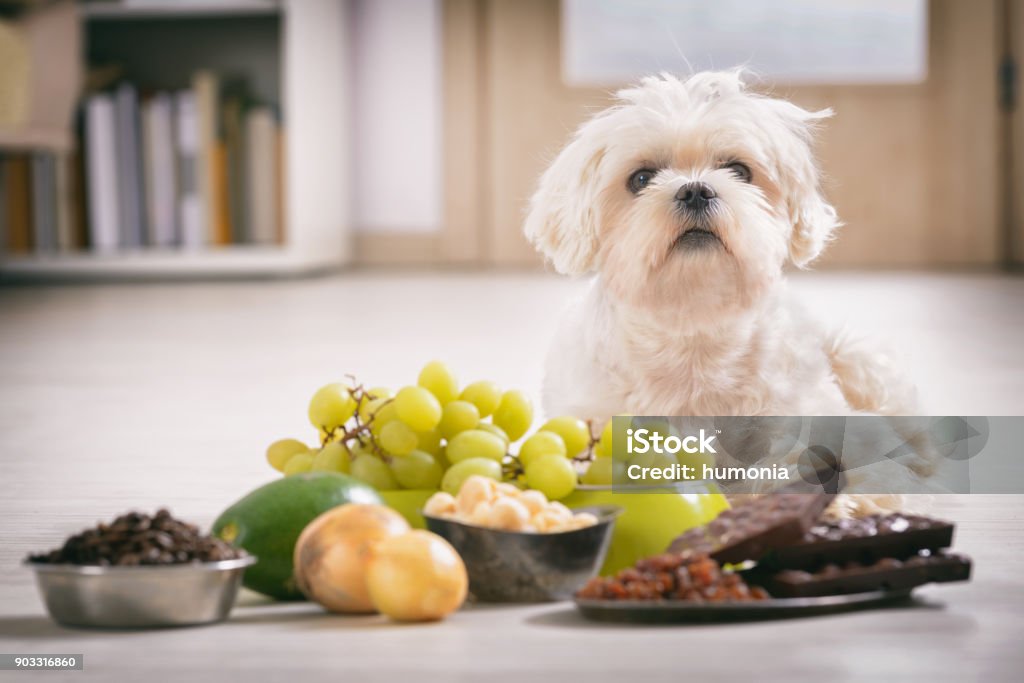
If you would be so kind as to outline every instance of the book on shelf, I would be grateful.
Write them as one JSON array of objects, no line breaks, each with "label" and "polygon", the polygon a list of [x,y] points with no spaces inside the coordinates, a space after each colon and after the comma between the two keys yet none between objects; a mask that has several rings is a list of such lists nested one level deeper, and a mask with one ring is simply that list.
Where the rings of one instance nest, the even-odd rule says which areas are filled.
[{"label": "book on shelf", "polygon": [[245,177],[246,188],[244,194],[248,198],[249,238],[253,243],[274,243],[277,239],[277,224],[280,219],[278,183],[280,179],[278,172],[280,166],[278,132],[276,122],[270,108],[256,106],[247,113],[245,122],[248,156],[246,160]]},{"label": "book on shelf", "polygon": [[70,177],[68,201],[69,215],[72,233],[72,249],[79,250],[87,248],[89,244],[89,236],[88,227],[89,223],[86,180],[85,155],[80,146],[71,152],[67,165]]},{"label": "book on shelf", "polygon": [[8,242],[8,236],[9,232],[8,225],[8,209],[7,166],[4,158],[0,155],[0,250],[6,249]]},{"label": "book on shelf", "polygon": [[148,91],[125,81],[89,95],[82,101],[78,148],[69,152],[0,153],[0,249],[10,254],[55,253],[85,248],[100,252],[145,248],[204,248],[208,246],[248,243],[270,244],[282,241],[283,134],[274,108],[251,99],[244,81],[224,79],[209,71],[199,71],[185,91]]},{"label": "book on shelf", "polygon": [[31,186],[32,190],[31,207],[33,233],[32,240],[36,251],[45,253],[56,251],[58,246],[56,212],[55,162],[52,154],[36,152],[31,155]]},{"label": "book on shelf", "polygon": [[10,254],[53,253],[80,248],[82,241],[75,213],[77,172],[75,168],[75,155],[62,152],[38,151],[0,154],[0,250]]},{"label": "book on shelf", "polygon": [[228,224],[231,240],[236,243],[250,242],[247,209],[245,198],[246,185],[245,180],[247,142],[245,136],[244,120],[245,102],[239,93],[225,94],[222,110],[222,127],[226,158]]},{"label": "book on shelf", "polygon": [[147,243],[154,246],[167,247],[179,243],[177,196],[177,166],[174,136],[174,97],[169,93],[159,93],[143,104],[141,115],[143,138],[143,156],[145,163],[145,196],[147,203]]},{"label": "book on shelf", "polygon": [[6,249],[12,253],[28,253],[32,248],[32,232],[30,166],[28,154],[6,155],[3,161],[4,197],[4,223],[6,234]]},{"label": "book on shelf", "polygon": [[121,244],[122,232],[118,182],[119,182],[115,108],[113,96],[105,93],[91,95],[86,104],[85,149],[88,196],[89,242],[91,247],[98,251],[115,251]]},{"label": "book on shelf", "polygon": [[206,223],[199,182],[199,167],[200,163],[198,114],[195,93],[191,90],[178,92],[174,96],[174,154],[177,188],[177,213],[179,221],[179,237],[181,246],[188,248],[199,248],[206,244]]},{"label": "book on shelf", "polygon": [[222,79],[207,71],[200,71],[193,79],[198,125],[198,151],[197,178],[209,242],[215,245],[234,243],[272,243],[280,241],[280,190],[278,186],[284,176],[279,171],[281,160],[278,140],[280,127],[272,108],[252,103],[244,83],[236,80]]},{"label": "book on shelf", "polygon": [[128,83],[122,83],[115,92],[116,149],[117,153],[116,161],[118,178],[120,222],[120,245],[124,247],[139,247],[145,244],[146,227],[142,181],[142,168],[139,139],[139,116],[138,97],[135,87]]},{"label": "book on shelf", "polygon": [[213,210],[211,218],[213,225],[211,244],[221,246],[232,243],[232,235],[230,217],[229,195],[230,191],[227,146],[224,141],[217,140],[207,154],[208,171],[212,180],[212,194],[209,198],[210,206]]},{"label": "book on shelf", "polygon": [[231,234],[228,218],[226,187],[226,153],[220,135],[220,81],[216,74],[203,69],[193,76],[192,87],[195,94],[198,126],[198,150],[197,178],[208,244],[222,245],[231,243]]},{"label": "book on shelf", "polygon": [[285,220],[286,212],[286,159],[287,139],[283,127],[277,126],[276,131],[277,149],[275,185],[276,219],[275,241],[283,244],[287,227]]},{"label": "book on shelf", "polygon": [[67,154],[54,155],[53,163],[54,203],[56,238],[56,250],[61,251],[72,251],[78,247],[74,208],[76,199],[73,176],[76,172],[73,155]]}]

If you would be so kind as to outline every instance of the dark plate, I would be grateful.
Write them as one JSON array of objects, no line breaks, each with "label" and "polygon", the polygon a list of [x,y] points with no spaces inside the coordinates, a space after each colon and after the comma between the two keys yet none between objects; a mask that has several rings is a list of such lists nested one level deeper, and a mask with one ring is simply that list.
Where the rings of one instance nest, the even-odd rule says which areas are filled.
[{"label": "dark plate", "polygon": [[629,623],[668,623],[745,621],[831,614],[873,607],[908,599],[910,595],[910,590],[876,591],[853,594],[808,598],[787,598],[748,602],[695,604],[683,601],[642,601],[575,599],[575,605],[585,618],[597,621]]}]

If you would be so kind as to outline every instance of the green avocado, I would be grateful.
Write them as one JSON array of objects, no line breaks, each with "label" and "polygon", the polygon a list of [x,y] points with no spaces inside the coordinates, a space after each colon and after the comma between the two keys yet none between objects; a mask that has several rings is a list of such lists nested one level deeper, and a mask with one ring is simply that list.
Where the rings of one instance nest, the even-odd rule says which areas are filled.
[{"label": "green avocado", "polygon": [[214,523],[212,531],[214,535],[244,549],[257,558],[257,563],[245,570],[243,586],[278,600],[300,600],[305,598],[297,588],[293,574],[293,551],[299,535],[311,521],[327,510],[348,503],[384,504],[375,489],[349,476],[331,472],[312,472],[284,477],[254,490],[225,510]]}]

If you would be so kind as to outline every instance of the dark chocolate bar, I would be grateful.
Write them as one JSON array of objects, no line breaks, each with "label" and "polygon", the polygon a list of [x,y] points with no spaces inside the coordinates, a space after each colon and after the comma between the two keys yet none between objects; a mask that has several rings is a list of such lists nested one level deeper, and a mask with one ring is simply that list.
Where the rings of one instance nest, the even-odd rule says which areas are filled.
[{"label": "dark chocolate bar", "polygon": [[906,590],[926,583],[964,581],[970,579],[971,561],[964,556],[940,553],[932,554],[927,550],[908,559],[883,558],[871,564],[849,563],[843,566],[829,564],[814,572],[790,569],[769,575],[759,568],[743,575],[749,583],[762,586],[774,597],[814,597],[865,592],[879,590]]},{"label": "dark chocolate bar", "polygon": [[775,549],[762,560],[761,564],[774,569],[813,569],[826,564],[845,564],[851,562],[870,564],[884,558],[905,559],[923,550],[934,551],[951,546],[952,542],[954,525],[948,522],[921,516],[896,513],[887,515],[873,515],[862,518],[818,522],[796,543]]},{"label": "dark chocolate bar", "polygon": [[749,502],[723,512],[706,526],[691,529],[674,540],[667,551],[676,554],[685,552],[707,554],[720,563],[737,563],[749,560],[758,560],[771,550],[799,542],[815,522],[834,496],[822,492],[810,493],[776,493],[759,496]]}]

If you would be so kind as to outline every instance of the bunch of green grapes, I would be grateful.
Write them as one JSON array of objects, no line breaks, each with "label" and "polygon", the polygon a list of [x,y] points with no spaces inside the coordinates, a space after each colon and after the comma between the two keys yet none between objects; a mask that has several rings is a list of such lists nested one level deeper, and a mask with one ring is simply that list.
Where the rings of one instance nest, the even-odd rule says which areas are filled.
[{"label": "bunch of green grapes", "polygon": [[589,423],[572,416],[555,417],[524,439],[514,454],[511,446],[528,434],[535,414],[529,398],[519,390],[502,390],[492,381],[480,380],[462,387],[446,364],[434,360],[421,369],[417,382],[393,392],[383,387],[364,389],[361,385],[329,384],[319,389],[309,402],[309,419],[320,435],[320,444],[315,449],[296,439],[281,439],[267,448],[267,459],[274,468],[287,475],[311,471],[330,471],[346,473],[381,490],[410,489],[440,489],[455,495],[468,477],[478,475],[540,491],[553,501],[564,498],[576,489],[583,469],[582,483],[600,483],[605,479],[594,468],[600,459],[601,444],[592,439]]}]

